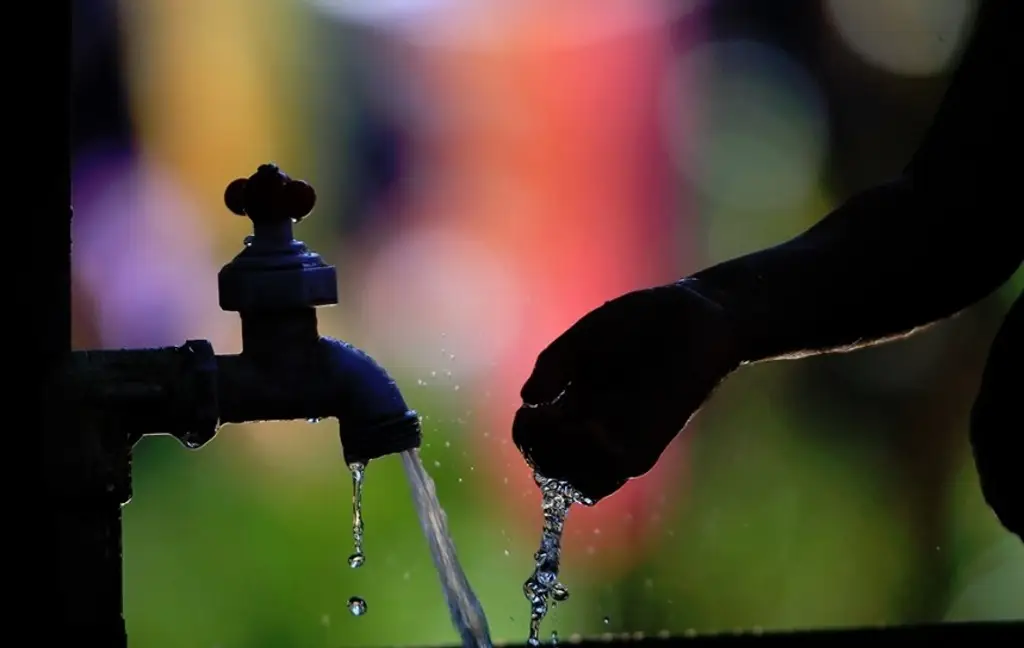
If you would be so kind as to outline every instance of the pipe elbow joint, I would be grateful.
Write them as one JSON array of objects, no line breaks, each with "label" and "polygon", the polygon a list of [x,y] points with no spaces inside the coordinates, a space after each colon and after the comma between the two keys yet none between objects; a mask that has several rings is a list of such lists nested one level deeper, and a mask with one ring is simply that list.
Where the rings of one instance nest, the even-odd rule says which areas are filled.
[{"label": "pipe elbow joint", "polygon": [[236,355],[216,356],[218,424],[265,421],[337,419],[344,456],[347,463],[365,463],[373,459],[419,447],[421,442],[421,429],[418,414],[408,407],[394,380],[367,354],[350,344],[332,338],[316,336],[306,342],[293,344],[275,343]]},{"label": "pipe elbow joint", "polygon": [[337,418],[344,457],[347,463],[365,463],[372,459],[417,448],[421,445],[421,426],[417,412],[408,407],[395,381],[371,356],[353,345],[333,338],[321,337],[318,343],[325,360],[325,385],[329,385],[330,416]]}]

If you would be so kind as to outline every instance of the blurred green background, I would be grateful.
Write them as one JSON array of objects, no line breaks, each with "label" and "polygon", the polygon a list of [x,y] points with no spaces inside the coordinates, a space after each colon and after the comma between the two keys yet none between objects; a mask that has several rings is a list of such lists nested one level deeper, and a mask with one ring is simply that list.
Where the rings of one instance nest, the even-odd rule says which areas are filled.
[{"label": "blurred green background", "polygon": [[[239,250],[248,224],[220,205],[225,184],[271,159],[318,189],[318,209],[297,233],[340,270],[342,304],[321,314],[321,330],[364,346],[393,372],[409,401],[425,418],[424,462],[436,482],[460,556],[499,640],[524,641],[530,612],[521,591],[540,532],[539,496],[507,438],[519,388],[540,348],[588,309],[625,290],[672,280],[710,263],[781,241],[807,227],[845,196],[899,172],[927,126],[971,27],[976,5],[968,0],[698,0],[506,1],[406,0],[75,0],[75,344],[81,348],[178,344],[186,338],[209,338],[223,354],[240,347],[236,316],[217,311],[215,272]],[[562,636],[1024,618],[1024,548],[998,526],[981,498],[967,440],[967,418],[989,342],[1024,278],[1020,272],[1009,286],[964,314],[907,341],[852,354],[746,368],[728,381],[657,470],[595,508],[570,515],[563,579],[573,594],[544,624]],[[125,510],[125,613],[133,645],[230,647],[432,645],[457,643],[397,457],[372,462],[366,474],[365,507],[367,564],[351,571],[350,486],[333,421],[235,426],[195,453],[166,438],[146,439],[134,451],[134,500]],[[367,599],[368,614],[356,619],[344,607],[353,594]]]}]

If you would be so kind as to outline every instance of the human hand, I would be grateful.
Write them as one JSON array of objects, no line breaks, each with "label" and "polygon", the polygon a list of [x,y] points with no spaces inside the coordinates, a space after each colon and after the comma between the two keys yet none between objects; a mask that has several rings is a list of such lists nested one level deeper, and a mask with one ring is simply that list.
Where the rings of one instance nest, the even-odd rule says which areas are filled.
[{"label": "human hand", "polygon": [[734,331],[720,305],[697,292],[686,281],[632,292],[608,302],[584,316],[543,351],[522,391],[523,406],[517,412],[513,426],[513,440],[527,461],[544,476],[568,481],[583,495],[595,502],[618,490],[628,479],[642,475],[652,468],[664,450],[725,376],[740,364]]}]

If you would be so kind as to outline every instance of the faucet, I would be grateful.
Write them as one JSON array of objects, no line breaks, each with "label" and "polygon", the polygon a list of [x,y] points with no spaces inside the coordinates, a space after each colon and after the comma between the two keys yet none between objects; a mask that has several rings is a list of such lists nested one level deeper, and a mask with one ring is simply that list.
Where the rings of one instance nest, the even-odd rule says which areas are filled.
[{"label": "faucet", "polygon": [[337,304],[336,269],[293,237],[293,226],[311,213],[317,197],[310,184],[292,179],[273,164],[265,164],[249,177],[230,182],[224,195],[228,210],[252,220],[253,234],[245,239],[244,249],[218,273],[220,308],[240,314],[243,351],[234,355],[217,355],[207,340],[188,340],[182,346],[147,349],[71,351],[50,381],[50,404],[44,415],[48,494],[59,503],[54,521],[59,538],[53,607],[64,629],[73,630],[78,639],[96,639],[97,645],[127,646],[122,613],[121,508],[131,500],[131,449],[144,435],[174,435],[186,448],[197,449],[209,442],[224,424],[276,420],[315,420],[336,417],[345,462],[360,463],[419,447],[422,438],[418,414],[407,406],[394,380],[367,354],[348,343],[318,334],[316,307]]}]

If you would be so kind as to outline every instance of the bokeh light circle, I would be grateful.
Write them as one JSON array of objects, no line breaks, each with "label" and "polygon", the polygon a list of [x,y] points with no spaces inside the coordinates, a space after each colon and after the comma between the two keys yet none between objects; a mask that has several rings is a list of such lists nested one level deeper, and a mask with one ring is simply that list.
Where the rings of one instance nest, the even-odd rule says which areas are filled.
[{"label": "bokeh light circle", "polygon": [[847,47],[868,64],[895,74],[912,77],[921,77],[939,74],[949,67],[969,32],[976,5],[970,0],[825,0],[825,10],[828,21]]},{"label": "bokeh light circle", "polygon": [[[677,168],[692,184],[705,202],[716,208],[752,214],[774,214],[805,203],[813,196],[828,149],[828,126],[824,100],[813,78],[794,60],[774,46],[747,40],[705,42],[680,58],[667,86],[664,118]],[[681,114],[695,115],[696,125],[681,126]],[[693,79],[690,84],[677,83],[676,79]]]}]

